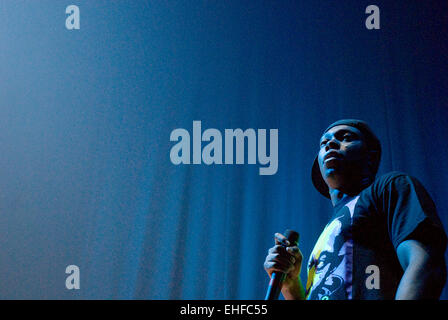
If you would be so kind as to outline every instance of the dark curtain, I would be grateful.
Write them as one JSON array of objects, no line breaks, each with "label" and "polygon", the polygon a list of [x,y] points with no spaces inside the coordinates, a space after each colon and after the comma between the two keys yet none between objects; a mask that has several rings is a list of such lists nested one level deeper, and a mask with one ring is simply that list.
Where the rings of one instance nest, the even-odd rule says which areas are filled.
[{"label": "dark curtain", "polygon": [[[66,30],[65,2],[4,0],[0,8],[0,298],[45,299],[263,299],[269,279],[262,266],[268,249],[273,245],[273,234],[291,228],[300,232],[300,246],[306,260],[332,211],[331,204],[313,188],[309,174],[323,128],[339,118],[359,118],[368,122],[382,141],[383,153],[379,174],[398,169],[419,178],[434,200],[443,224],[448,227],[447,110],[448,3],[431,1],[379,1],[381,30],[368,30],[365,26],[367,1],[76,1],[80,9],[81,30]],[[279,129],[278,172],[274,175],[259,175],[259,165],[173,165],[170,160],[170,132],[181,127],[192,133],[193,120],[200,120],[203,129]],[[79,265],[81,289],[65,289],[66,265]],[[306,281],[304,263],[301,280]],[[441,298],[448,299],[448,289]]]}]

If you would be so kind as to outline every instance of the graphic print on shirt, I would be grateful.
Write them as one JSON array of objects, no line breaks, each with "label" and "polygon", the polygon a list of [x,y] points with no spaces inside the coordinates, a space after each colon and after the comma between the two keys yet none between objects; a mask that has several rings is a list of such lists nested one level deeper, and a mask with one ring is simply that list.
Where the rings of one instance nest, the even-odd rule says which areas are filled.
[{"label": "graphic print on shirt", "polygon": [[325,228],[318,240],[311,254],[308,265],[308,278],[306,288],[306,299],[316,300],[351,299],[351,295],[353,255],[353,244],[350,230],[355,206],[359,196],[350,201],[337,211],[336,216]]}]

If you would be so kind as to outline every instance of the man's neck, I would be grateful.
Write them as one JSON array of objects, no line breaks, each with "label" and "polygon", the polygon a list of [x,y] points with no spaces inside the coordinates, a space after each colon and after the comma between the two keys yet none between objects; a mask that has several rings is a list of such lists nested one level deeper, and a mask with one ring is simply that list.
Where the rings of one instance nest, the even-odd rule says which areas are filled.
[{"label": "man's neck", "polygon": [[349,184],[352,188],[341,188],[335,189],[329,188],[330,199],[331,199],[333,207],[335,207],[339,202],[348,197],[354,197],[357,195],[364,189],[372,183],[372,179],[370,178],[365,178],[363,179],[357,183],[353,183]]},{"label": "man's neck", "polygon": [[330,189],[330,196],[333,207],[334,207],[339,203],[348,197],[351,197],[356,195],[350,195],[343,192],[337,189]]},{"label": "man's neck", "polygon": [[337,189],[332,189],[330,188],[329,192],[331,201],[334,208],[340,201],[342,201],[345,197],[349,196],[348,195]]}]

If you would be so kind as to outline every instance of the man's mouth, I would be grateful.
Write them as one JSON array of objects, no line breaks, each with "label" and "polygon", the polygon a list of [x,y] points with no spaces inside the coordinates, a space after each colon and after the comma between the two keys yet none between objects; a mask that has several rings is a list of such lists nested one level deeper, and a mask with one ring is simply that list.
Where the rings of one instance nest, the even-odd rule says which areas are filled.
[{"label": "man's mouth", "polygon": [[340,160],[342,158],[340,154],[338,152],[334,151],[329,151],[324,157],[323,161],[324,163],[328,161],[335,160]]}]

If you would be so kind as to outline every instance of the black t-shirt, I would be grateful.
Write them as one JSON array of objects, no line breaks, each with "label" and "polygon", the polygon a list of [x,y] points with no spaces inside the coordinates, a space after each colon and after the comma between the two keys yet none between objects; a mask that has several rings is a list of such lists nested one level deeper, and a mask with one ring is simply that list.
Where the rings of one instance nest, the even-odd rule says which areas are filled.
[{"label": "black t-shirt", "polygon": [[399,282],[403,274],[403,270],[397,258],[396,249],[401,242],[408,239],[418,240],[429,246],[445,251],[447,239],[443,226],[438,217],[434,203],[420,182],[411,176],[398,172],[392,172],[378,178],[368,187],[360,192],[358,196],[343,198],[334,208],[334,214],[319,238],[311,254],[308,264],[308,278],[306,288],[306,298],[310,300],[373,299],[394,299]]}]

